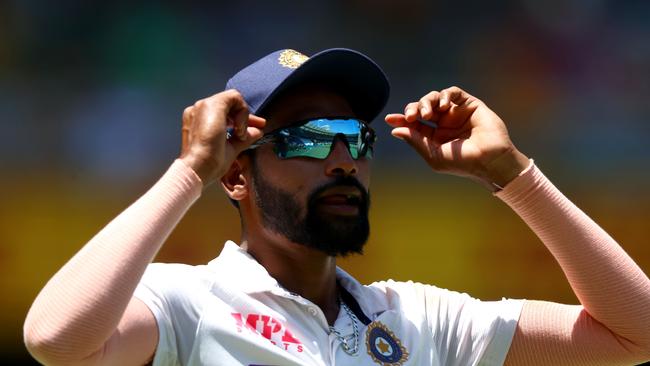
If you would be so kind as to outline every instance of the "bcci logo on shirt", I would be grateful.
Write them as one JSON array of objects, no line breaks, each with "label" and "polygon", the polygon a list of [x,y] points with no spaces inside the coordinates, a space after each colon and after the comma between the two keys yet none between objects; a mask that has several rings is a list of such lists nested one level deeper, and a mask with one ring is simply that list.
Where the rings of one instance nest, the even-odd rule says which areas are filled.
[{"label": "bcci logo on shirt", "polygon": [[366,345],[368,354],[370,355],[375,362],[383,366],[400,366],[407,361],[409,354],[394,333],[389,330],[386,326],[379,322],[375,321],[368,326],[366,333]]}]

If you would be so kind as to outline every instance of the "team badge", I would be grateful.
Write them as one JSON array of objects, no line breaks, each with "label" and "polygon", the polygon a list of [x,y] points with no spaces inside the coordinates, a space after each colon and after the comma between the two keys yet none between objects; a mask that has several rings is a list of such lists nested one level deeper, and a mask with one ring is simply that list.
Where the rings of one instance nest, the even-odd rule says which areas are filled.
[{"label": "team badge", "polygon": [[309,57],[294,50],[288,49],[281,52],[278,60],[281,65],[288,68],[296,69],[308,59]]},{"label": "team badge", "polygon": [[383,366],[400,366],[407,361],[409,354],[394,333],[388,329],[385,325],[380,322],[375,321],[368,326],[366,333],[366,345],[368,354],[370,355],[375,362]]}]

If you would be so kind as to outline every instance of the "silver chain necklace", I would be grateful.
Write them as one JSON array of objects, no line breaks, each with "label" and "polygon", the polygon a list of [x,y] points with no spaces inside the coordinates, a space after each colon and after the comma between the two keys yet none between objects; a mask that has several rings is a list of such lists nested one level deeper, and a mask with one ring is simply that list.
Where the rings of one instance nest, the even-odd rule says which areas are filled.
[{"label": "silver chain necklace", "polygon": [[341,344],[344,351],[349,355],[353,356],[357,356],[359,348],[359,332],[357,322],[357,317],[345,303],[339,298],[340,305],[345,311],[349,317],[352,322],[353,330],[352,341],[353,339],[353,344],[351,347],[349,343],[349,335],[347,338],[341,335],[341,333],[333,326],[329,326],[330,334],[334,334]]}]

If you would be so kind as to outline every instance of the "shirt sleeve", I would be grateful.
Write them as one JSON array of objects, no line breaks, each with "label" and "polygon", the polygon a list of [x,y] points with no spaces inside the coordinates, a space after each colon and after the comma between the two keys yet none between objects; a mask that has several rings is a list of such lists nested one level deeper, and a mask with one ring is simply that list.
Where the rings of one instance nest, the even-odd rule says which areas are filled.
[{"label": "shirt sleeve", "polygon": [[443,364],[450,365],[503,365],[514,334],[523,303],[519,300],[483,301],[471,297],[467,294],[440,289],[433,286],[421,285],[424,298],[425,312],[434,336],[434,341]]},{"label": "shirt sleeve", "polygon": [[433,336],[433,346],[442,365],[456,365],[461,366],[474,365],[487,366],[503,364],[511,344],[523,304],[523,300],[503,299],[499,301],[483,301],[473,298],[467,294],[442,289],[434,286],[417,283],[388,281],[383,283],[384,286],[393,288],[399,294],[402,311],[408,313],[423,314]]},{"label": "shirt sleeve", "polygon": [[195,330],[198,323],[198,307],[192,296],[194,284],[198,282],[193,273],[192,266],[180,264],[169,264],[156,263],[149,265],[136,289],[134,296],[144,302],[155,316],[158,325],[159,339],[153,362],[154,366],[174,366],[184,364],[183,359],[187,358],[193,346]]}]

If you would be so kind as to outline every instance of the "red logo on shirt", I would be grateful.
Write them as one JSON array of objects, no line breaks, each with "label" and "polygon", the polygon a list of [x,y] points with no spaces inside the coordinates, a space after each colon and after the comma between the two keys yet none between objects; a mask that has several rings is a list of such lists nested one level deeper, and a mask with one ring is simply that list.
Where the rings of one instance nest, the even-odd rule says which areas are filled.
[{"label": "red logo on shirt", "polygon": [[242,332],[244,328],[261,335],[275,345],[283,347],[285,350],[289,350],[293,346],[297,352],[302,352],[303,348],[302,343],[285,327],[277,320],[267,315],[255,314],[249,314],[245,317],[240,313],[231,313],[236,322],[239,332]]}]

